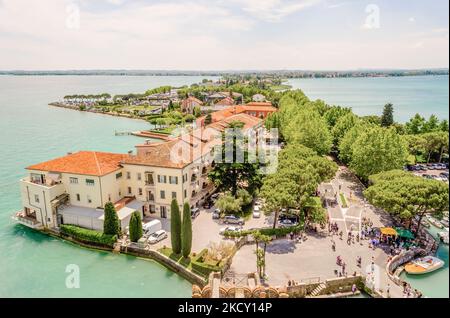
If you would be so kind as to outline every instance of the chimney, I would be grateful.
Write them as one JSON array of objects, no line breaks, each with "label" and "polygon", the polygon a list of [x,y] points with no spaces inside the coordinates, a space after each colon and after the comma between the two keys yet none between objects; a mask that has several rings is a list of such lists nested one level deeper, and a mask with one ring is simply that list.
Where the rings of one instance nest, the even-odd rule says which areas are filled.
[{"label": "chimney", "polygon": [[70,152],[67,152],[67,155],[72,155],[74,153]]},{"label": "chimney", "polygon": [[129,152],[128,150],[128,155],[131,156],[132,156],[133,152],[131,149]]}]

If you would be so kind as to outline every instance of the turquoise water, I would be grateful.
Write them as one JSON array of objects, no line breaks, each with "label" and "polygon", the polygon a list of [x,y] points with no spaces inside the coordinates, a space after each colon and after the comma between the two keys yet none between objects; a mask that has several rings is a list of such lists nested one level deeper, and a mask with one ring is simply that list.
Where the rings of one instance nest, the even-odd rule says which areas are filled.
[{"label": "turquoise water", "polygon": [[[24,77],[0,76],[0,236],[0,297],[189,297],[191,293],[189,283],[156,263],[126,256],[83,249],[65,242],[48,237],[13,223],[10,219],[11,214],[21,208],[18,180],[25,175],[25,166],[62,155],[69,151],[88,150],[123,152],[133,149],[134,144],[143,140],[132,136],[114,137],[114,130],[123,131],[145,129],[149,125],[142,121],[74,111],[48,106],[48,102],[55,101],[68,94],[91,94],[107,92],[113,94],[138,93],[150,88],[168,84],[176,86],[198,82],[204,77],[171,76],[167,77],[71,76],[28,76]],[[448,119],[448,77],[434,77],[367,79],[336,79],[292,80],[294,86],[300,85],[311,98],[321,98],[330,103],[352,106],[358,114],[365,110],[370,115],[383,107],[385,98],[383,93],[397,89],[402,92],[393,95],[414,101],[414,105],[429,105],[420,109],[408,109],[406,119],[416,112],[441,114]],[[448,297],[448,247],[440,246],[438,257],[446,260],[446,269],[416,279],[410,282],[431,297]],[[80,269],[80,289],[66,289],[65,284],[66,276],[65,269],[68,264],[77,264]],[[426,91],[409,89],[420,86],[429,87]],[[399,116],[398,104],[394,100],[395,107]],[[374,83],[375,89],[370,89],[370,83]]]},{"label": "turquoise water", "polygon": [[[449,298],[449,246],[441,243],[435,256],[437,257],[445,262],[444,267],[434,272],[429,273],[421,275],[409,275],[403,272],[400,277],[404,279],[411,284],[412,287],[418,289],[422,291],[426,297],[439,298]],[[434,226],[430,226],[429,232],[436,237],[438,232],[445,231],[442,229],[438,229]]]},{"label": "turquoise water", "polygon": [[289,84],[296,88],[300,88],[312,99],[321,99],[330,104],[352,107],[355,113],[359,115],[370,115],[377,114],[381,115],[384,105],[390,102],[394,104],[394,119],[399,122],[406,122],[413,116],[418,113],[428,118],[433,113],[441,119],[449,119],[449,76],[418,76],[416,77],[396,77],[374,78],[338,78],[330,79],[326,78],[320,79],[293,79],[289,80]]},{"label": "turquoise water", "polygon": [[[175,85],[189,84],[200,81],[203,77],[134,77],[72,76],[24,77],[0,76],[0,195],[0,297],[191,297],[191,285],[185,280],[156,263],[122,255],[117,255],[84,249],[46,236],[13,223],[10,218],[11,214],[21,208],[19,185],[18,180],[25,175],[25,166],[65,154],[69,151],[88,150],[123,152],[133,149],[134,144],[143,140],[132,136],[114,137],[114,130],[135,130],[148,128],[148,124],[142,121],[74,111],[48,106],[47,103],[58,99],[67,94],[92,94],[106,92],[117,94],[133,92],[142,92],[149,88],[170,84]],[[66,275],[65,271],[68,264],[77,264],[80,269],[80,289],[68,289],[65,285]]]}]

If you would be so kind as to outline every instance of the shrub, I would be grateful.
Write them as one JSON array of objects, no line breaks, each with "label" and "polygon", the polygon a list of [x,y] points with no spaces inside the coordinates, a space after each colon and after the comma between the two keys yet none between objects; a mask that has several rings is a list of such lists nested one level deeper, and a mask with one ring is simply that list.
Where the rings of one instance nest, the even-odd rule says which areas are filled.
[{"label": "shrub", "polygon": [[290,227],[276,228],[275,229],[271,228],[265,228],[252,230],[248,230],[237,232],[231,231],[233,232],[227,231],[225,231],[224,234],[225,237],[241,237],[245,236],[250,235],[258,231],[263,235],[280,237],[285,236],[290,233],[293,232],[293,233],[297,233],[302,230],[303,226],[302,224],[299,225]]},{"label": "shrub", "polygon": [[134,211],[130,218],[129,225],[130,240],[133,242],[136,242],[141,238],[143,234],[142,221],[140,214],[138,211]]},{"label": "shrub", "polygon": [[60,226],[61,233],[72,237],[83,242],[92,243],[112,247],[117,240],[117,235],[112,235],[104,234],[100,232],[93,230],[87,229],[72,225],[66,225],[64,224]]},{"label": "shrub", "polygon": [[114,206],[112,202],[109,202],[105,204],[104,213],[104,228],[103,232],[106,234],[113,235],[119,235],[120,233],[120,228],[118,216]]}]

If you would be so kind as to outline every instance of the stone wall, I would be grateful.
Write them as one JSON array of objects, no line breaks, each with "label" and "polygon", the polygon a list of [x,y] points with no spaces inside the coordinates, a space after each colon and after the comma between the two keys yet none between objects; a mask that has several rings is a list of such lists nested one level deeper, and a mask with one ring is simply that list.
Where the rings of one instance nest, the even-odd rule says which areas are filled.
[{"label": "stone wall", "polygon": [[204,287],[207,283],[207,280],[201,276],[194,273],[182,265],[176,262],[162,254],[158,252],[153,250],[143,249],[136,246],[131,245],[129,246],[121,246],[121,252],[127,254],[139,257],[148,258],[156,261],[163,265],[172,271],[178,274],[186,279],[193,284]]}]

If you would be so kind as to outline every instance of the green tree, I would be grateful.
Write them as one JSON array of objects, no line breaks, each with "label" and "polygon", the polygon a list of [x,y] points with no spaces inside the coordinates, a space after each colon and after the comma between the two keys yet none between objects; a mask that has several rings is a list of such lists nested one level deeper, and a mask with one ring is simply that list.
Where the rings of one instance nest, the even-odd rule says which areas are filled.
[{"label": "green tree", "polygon": [[394,124],[393,112],[394,112],[392,103],[389,103],[384,106],[384,108],[383,113],[381,117],[381,126],[385,127],[389,127]]},{"label": "green tree", "polygon": [[220,189],[226,191],[230,191],[235,198],[239,187],[247,190],[252,194],[261,184],[261,177],[259,173],[259,165],[256,159],[249,156],[247,144],[248,140],[245,139],[242,131],[243,123],[239,122],[231,122],[228,128],[232,129],[232,133],[227,129],[222,135],[223,144],[219,147],[221,151],[216,152],[215,165],[208,175],[208,178]]},{"label": "green tree", "polygon": [[447,132],[437,131],[420,135],[424,141],[423,148],[427,156],[427,162],[429,162],[432,157],[433,153],[439,154],[439,158],[438,161],[441,162],[443,154],[448,152],[449,137]]},{"label": "green tree", "polygon": [[191,210],[189,205],[188,202],[185,202],[183,208],[183,221],[181,231],[181,236],[182,254],[184,258],[188,258],[191,252],[192,244],[192,227]]},{"label": "green tree", "polygon": [[264,208],[265,213],[269,215],[274,213],[274,217],[273,228],[276,228],[276,226],[280,211],[284,208],[295,206],[296,202],[298,188],[296,182],[291,178],[291,174],[284,170],[280,171],[280,169],[276,173],[267,175],[264,179],[260,194],[265,203]]},{"label": "green tree", "polygon": [[418,217],[418,226],[417,231],[419,231],[421,220],[428,213],[439,217],[443,211],[448,211],[449,205],[449,190],[448,185],[440,181],[427,179],[413,175],[403,171],[395,170],[374,175],[370,177],[370,184],[372,184],[364,193],[368,200],[374,205],[406,221],[411,221],[414,217]]},{"label": "green tree", "polygon": [[172,249],[175,254],[179,254],[181,253],[182,245],[182,238],[181,234],[182,228],[180,211],[177,200],[173,199],[171,203],[171,211],[170,209],[171,217],[170,221],[171,223],[171,239]]},{"label": "green tree", "polygon": [[212,123],[212,117],[211,113],[208,113],[205,118],[204,123],[206,125],[208,125]]},{"label": "green tree", "polygon": [[353,146],[359,136],[363,134],[365,131],[371,127],[377,127],[372,124],[368,124],[367,122],[362,121],[347,131],[340,141],[338,145],[339,153],[339,159],[346,164],[350,163],[353,156]]},{"label": "green tree", "polygon": [[113,203],[108,201],[105,205],[104,210],[104,221],[103,230],[104,234],[113,235],[119,235],[120,233],[120,225],[119,221],[118,216]]},{"label": "green tree", "polygon": [[130,218],[129,225],[129,229],[130,239],[132,242],[136,242],[141,238],[143,234],[142,221],[140,213],[138,211],[134,211],[136,212],[133,212]]},{"label": "green tree", "polygon": [[442,132],[447,132],[448,134],[449,130],[449,124],[448,120],[442,120],[439,125],[439,130],[444,131]]},{"label": "green tree", "polygon": [[237,198],[241,201],[242,206],[246,206],[250,205],[253,201],[253,197],[252,196],[247,190],[243,189],[238,189],[236,194]]},{"label": "green tree", "polygon": [[358,121],[358,117],[351,112],[349,112],[349,113],[339,118],[331,131],[333,136],[334,142],[336,146],[338,145],[340,141],[350,129],[354,127]]},{"label": "green tree", "polygon": [[390,128],[374,127],[362,133],[356,140],[352,147],[352,151],[350,163],[350,167],[358,176],[364,180],[367,180],[370,175],[389,170],[402,168],[406,162],[408,154],[406,144],[402,138],[396,133],[394,129]]},{"label": "green tree", "polygon": [[331,149],[332,141],[332,137],[327,124],[325,120],[321,117],[317,111],[307,108],[299,111],[288,123],[284,135],[288,143],[299,143],[316,151],[319,155],[328,154]]},{"label": "green tree", "polygon": [[406,132],[408,134],[419,134],[423,132],[423,128],[425,123],[425,119],[421,116],[419,114],[415,114],[415,116],[409,120],[410,121],[405,124]]},{"label": "green tree", "polygon": [[425,133],[434,132],[438,130],[439,130],[439,122],[438,118],[434,115],[431,115],[428,120],[428,121],[425,122],[423,126],[422,133]]},{"label": "green tree", "polygon": [[351,113],[351,109],[349,108],[344,108],[340,106],[334,106],[329,109],[329,110],[325,112],[324,117],[328,125],[332,128],[336,125],[340,118],[347,115],[347,114]]},{"label": "green tree", "polygon": [[216,207],[220,209],[220,211],[226,214],[237,214],[241,212],[241,209],[242,203],[241,199],[237,199],[232,195],[229,193],[224,193],[226,194],[220,196],[217,201],[215,205],[216,205]]}]

